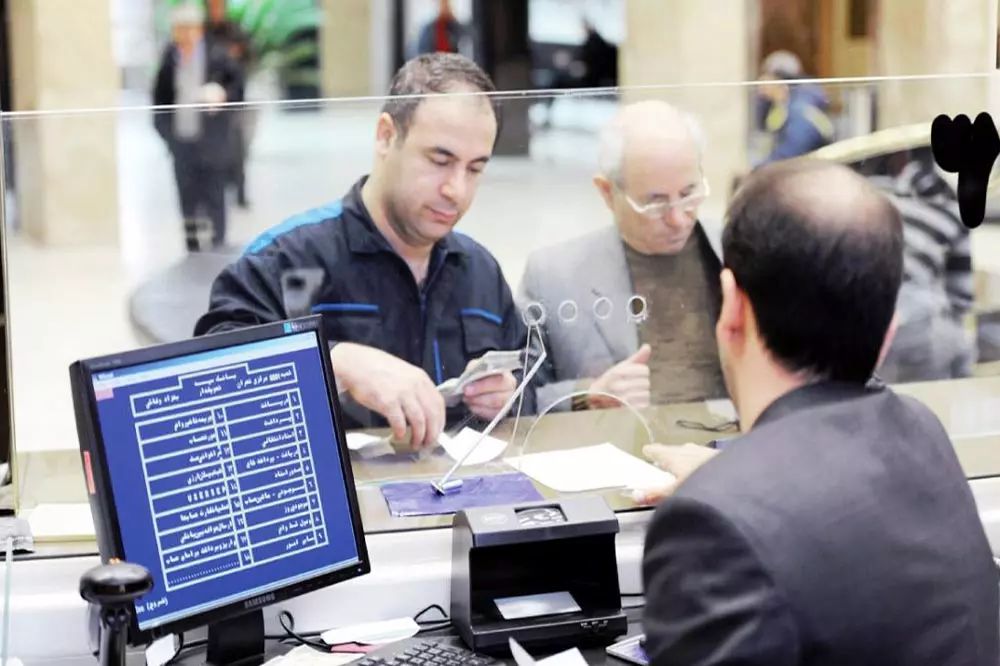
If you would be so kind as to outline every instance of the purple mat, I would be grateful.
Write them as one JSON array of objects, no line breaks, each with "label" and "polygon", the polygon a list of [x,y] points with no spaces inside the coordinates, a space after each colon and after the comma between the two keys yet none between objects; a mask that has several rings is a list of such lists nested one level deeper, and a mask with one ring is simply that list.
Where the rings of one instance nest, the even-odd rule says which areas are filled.
[{"label": "purple mat", "polygon": [[380,489],[388,504],[391,515],[399,517],[429,515],[451,514],[466,508],[503,505],[544,499],[528,476],[516,472],[502,474],[463,478],[463,487],[456,492],[442,496],[433,489],[430,481],[400,482],[384,484]]}]

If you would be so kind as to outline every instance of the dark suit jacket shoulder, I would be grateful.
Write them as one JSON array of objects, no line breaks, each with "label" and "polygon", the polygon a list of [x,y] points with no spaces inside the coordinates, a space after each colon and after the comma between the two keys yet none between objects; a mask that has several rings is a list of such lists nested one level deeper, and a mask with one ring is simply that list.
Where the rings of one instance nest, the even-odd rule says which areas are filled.
[{"label": "dark suit jacket shoulder", "polygon": [[751,432],[731,442],[724,452],[695,473],[658,508],[648,532],[644,574],[646,583],[648,644],[658,663],[711,664],[996,664],[998,651],[998,577],[972,495],[950,441],[937,418],[921,403],[888,390],[828,383],[802,388],[779,399],[763,413]]}]

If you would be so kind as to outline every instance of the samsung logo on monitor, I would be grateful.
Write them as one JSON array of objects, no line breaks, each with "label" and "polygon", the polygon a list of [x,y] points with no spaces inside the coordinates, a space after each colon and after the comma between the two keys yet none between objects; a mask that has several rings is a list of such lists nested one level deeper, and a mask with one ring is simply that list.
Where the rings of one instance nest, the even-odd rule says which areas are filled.
[{"label": "samsung logo on monitor", "polygon": [[243,605],[245,609],[250,609],[269,604],[275,601],[275,593],[268,593],[246,600]]}]

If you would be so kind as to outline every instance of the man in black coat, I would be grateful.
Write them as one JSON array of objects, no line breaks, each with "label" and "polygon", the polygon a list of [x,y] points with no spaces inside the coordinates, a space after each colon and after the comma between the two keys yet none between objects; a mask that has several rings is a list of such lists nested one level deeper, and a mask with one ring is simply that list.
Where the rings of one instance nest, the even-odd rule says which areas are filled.
[{"label": "man in black coat", "polygon": [[233,161],[232,127],[235,110],[192,105],[217,105],[229,102],[242,102],[243,71],[227,54],[225,45],[204,39],[203,11],[192,5],[182,5],[172,13],[172,41],[165,50],[155,82],[153,101],[156,106],[178,105],[176,109],[154,110],[154,125],[172,155],[188,250],[199,251],[198,220],[205,216],[211,221],[213,249],[224,244],[226,230],[225,186],[227,172]]},{"label": "man in black coat", "polygon": [[690,666],[714,664],[972,666],[998,663],[998,575],[970,489],[942,423],[923,405],[869,380],[892,335],[894,306],[902,275],[902,224],[894,207],[866,181],[843,166],[790,160],[755,171],[733,201],[723,239],[722,306],[716,329],[721,363],[744,432],[686,478],[657,508],[647,535],[644,563],[646,649],[653,664]]}]

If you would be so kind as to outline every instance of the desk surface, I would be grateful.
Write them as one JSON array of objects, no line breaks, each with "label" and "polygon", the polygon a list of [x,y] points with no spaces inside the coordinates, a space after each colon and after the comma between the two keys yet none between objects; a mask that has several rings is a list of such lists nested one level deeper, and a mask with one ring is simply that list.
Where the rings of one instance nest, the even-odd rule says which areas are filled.
[{"label": "desk surface", "polygon": [[[952,436],[960,462],[969,478],[1000,476],[1000,376],[898,385],[893,387],[899,393],[911,395],[923,401],[936,413]],[[451,465],[451,460],[440,449],[419,459],[411,455],[394,455],[365,460],[352,453],[352,461],[366,533],[451,526],[452,516],[392,517],[381,493],[381,484],[395,480],[438,480]],[[622,408],[581,412],[549,414],[537,425],[528,444],[528,452],[573,448],[577,446],[609,442],[641,458],[641,448],[648,440],[644,429],[632,413]],[[22,507],[30,507],[40,502],[87,502],[78,453],[74,450],[18,454],[19,483]],[[656,441],[669,444],[691,442],[701,444],[736,433],[719,433],[682,427],[678,420],[717,424],[724,419],[710,412],[706,402],[651,407],[644,411]],[[600,493],[615,511],[641,510],[622,489]],[[460,476],[511,472],[511,467],[499,460],[485,464],[462,468]],[[61,545],[39,545],[41,551],[68,552],[95,552],[93,542]],[[532,419],[523,417],[518,429],[515,447],[504,455],[517,455]],[[510,437],[513,423],[508,420],[497,429],[498,437]],[[538,484],[542,496],[555,498],[560,493]]]},{"label": "desk surface", "polygon": [[[604,647],[593,647],[591,648],[582,648],[581,652],[589,666],[627,666],[627,662],[608,656]],[[415,640],[423,640],[465,647],[455,630],[451,627],[429,632],[417,636]],[[642,611],[640,607],[631,607],[624,610],[629,621],[627,633],[615,640],[619,640],[642,633],[641,620]],[[175,663],[181,666],[199,664],[204,664],[205,652],[203,648],[186,651]],[[269,642],[265,658],[270,659],[287,653],[297,645],[291,643],[279,642]],[[537,660],[550,655],[537,650],[532,650],[532,656]],[[504,664],[515,665],[513,658],[501,659]]]},{"label": "desk surface", "polygon": [[[627,666],[627,662],[607,655],[604,647],[596,647],[592,648],[582,648],[581,652],[590,666]],[[625,638],[641,634],[642,630],[641,622],[642,612],[641,607],[626,608],[625,612],[629,622],[626,634],[618,638],[616,642]],[[417,638],[428,640],[445,640],[456,645],[464,645],[453,629],[447,629],[437,632],[429,632]],[[535,650],[531,654],[537,661],[551,655]],[[505,659],[504,664],[516,664],[512,659]]]},{"label": "desk surface", "polygon": [[[913,396],[928,405],[942,421],[953,439],[960,462],[969,479],[1000,475],[1000,377],[896,385],[892,388],[900,393]],[[453,462],[439,449],[420,458],[410,455],[392,455],[363,461],[355,455],[352,459],[364,524],[368,532],[404,530],[450,526],[452,516],[392,517],[381,493],[381,485],[387,481],[426,479],[438,480]],[[624,408],[578,412],[549,413],[535,428],[527,445],[527,452],[558,450],[609,441],[629,453],[642,458],[641,448],[648,442],[646,431],[633,414]],[[705,444],[712,440],[736,435],[735,429],[722,433],[678,425],[684,423],[719,424],[726,419],[711,412],[705,402],[650,407],[642,412],[649,423],[655,441],[667,444],[697,443]],[[599,492],[616,512],[646,509],[635,504],[626,491],[616,489]],[[486,464],[461,468],[459,477],[508,472],[513,468],[498,459]],[[517,455],[533,419],[522,418],[513,449],[504,455]],[[540,493],[547,498],[557,498],[561,493],[536,482]],[[512,422],[508,421],[498,427],[496,436],[510,438]]]}]

